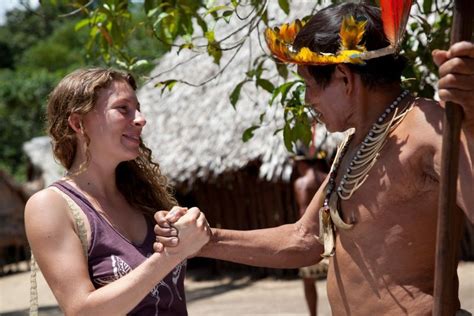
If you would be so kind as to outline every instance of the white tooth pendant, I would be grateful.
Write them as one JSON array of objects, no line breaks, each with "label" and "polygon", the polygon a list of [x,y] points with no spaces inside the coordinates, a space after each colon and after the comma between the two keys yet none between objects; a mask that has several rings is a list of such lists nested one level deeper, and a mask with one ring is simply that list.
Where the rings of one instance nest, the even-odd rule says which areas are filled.
[{"label": "white tooth pendant", "polygon": [[319,240],[323,239],[322,240],[324,247],[324,253],[320,256],[324,257],[328,257],[333,256],[335,251],[335,247],[334,232],[332,223],[330,217],[330,212],[328,206],[323,206],[320,210],[320,235]]},{"label": "white tooth pendant", "polygon": [[319,236],[314,235],[316,239],[320,244],[324,245],[324,211],[324,207],[321,207],[319,210],[318,214],[319,218]]},{"label": "white tooth pendant", "polygon": [[[324,244],[323,237],[323,213],[322,211],[324,207],[327,203],[325,203],[325,198],[324,194],[321,193],[318,198],[317,203],[317,205],[322,205],[319,210],[318,214],[319,220],[319,236],[314,235],[316,239],[319,243]],[[322,191],[325,192],[327,188],[327,185],[326,185],[324,190]]]},{"label": "white tooth pendant", "polygon": [[337,206],[338,202],[338,196],[337,192],[333,192],[330,197],[329,202],[330,215],[333,222],[335,226],[341,229],[347,230],[352,228],[354,224],[348,224],[343,221],[339,214]]}]

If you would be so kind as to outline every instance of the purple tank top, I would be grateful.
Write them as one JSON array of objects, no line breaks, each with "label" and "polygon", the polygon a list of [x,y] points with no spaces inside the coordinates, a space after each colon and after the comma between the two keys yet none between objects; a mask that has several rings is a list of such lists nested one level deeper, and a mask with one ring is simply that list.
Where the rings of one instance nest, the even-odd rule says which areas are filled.
[{"label": "purple tank top", "polygon": [[[153,222],[150,218],[146,217],[148,232],[144,242],[140,245],[133,244],[121,234],[100,215],[82,193],[64,181],[59,181],[52,184],[70,197],[81,209],[85,214],[90,224],[91,232],[90,246],[88,252],[88,264],[89,274],[94,286],[98,288],[114,281],[128,273],[139,265],[153,253],[153,245],[155,238],[153,227]],[[176,267],[161,281],[149,293],[128,315],[156,315],[160,316],[177,315],[187,315],[184,287],[184,279],[186,267],[186,260]]]}]

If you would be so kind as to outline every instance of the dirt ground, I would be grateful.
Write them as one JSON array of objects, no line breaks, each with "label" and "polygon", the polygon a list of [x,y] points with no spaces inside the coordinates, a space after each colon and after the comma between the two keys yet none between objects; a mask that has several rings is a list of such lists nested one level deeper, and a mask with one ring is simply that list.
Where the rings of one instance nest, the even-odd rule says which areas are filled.
[{"label": "dirt ground", "polygon": [[[189,316],[222,315],[228,316],[247,315],[308,315],[304,299],[302,284],[299,279],[283,280],[277,280],[269,278],[255,281],[247,277],[227,277],[210,281],[194,281],[191,274],[185,282]],[[0,277],[0,315],[7,316],[27,315],[27,310],[29,303],[29,272],[22,272]],[[460,296],[462,307],[474,314],[474,262],[461,262],[458,271],[460,278]],[[56,301],[43,278],[39,273],[38,278],[40,315],[62,315],[57,306]],[[319,280],[317,284],[319,295],[319,316],[331,316],[326,294],[326,280]]]}]

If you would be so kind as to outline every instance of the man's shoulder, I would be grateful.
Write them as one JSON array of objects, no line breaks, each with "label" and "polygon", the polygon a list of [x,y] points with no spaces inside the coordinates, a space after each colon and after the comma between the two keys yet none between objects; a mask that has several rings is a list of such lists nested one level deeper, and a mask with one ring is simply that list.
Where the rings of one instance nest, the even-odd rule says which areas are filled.
[{"label": "man's shoulder", "polygon": [[417,98],[412,101],[412,108],[395,132],[400,138],[405,140],[407,145],[414,146],[418,149],[422,148],[433,148],[433,146],[437,146],[441,140],[443,119],[443,110],[438,102],[428,99]]},{"label": "man's shoulder", "polygon": [[438,102],[430,99],[420,98],[416,98],[413,102],[413,106],[408,117],[407,123],[412,126],[415,130],[421,130],[425,129],[430,130],[440,130],[443,119],[443,109]]},{"label": "man's shoulder", "polygon": [[436,101],[432,99],[418,97],[413,100],[414,107],[416,107],[422,110],[433,112],[438,112],[443,110],[438,101]]}]

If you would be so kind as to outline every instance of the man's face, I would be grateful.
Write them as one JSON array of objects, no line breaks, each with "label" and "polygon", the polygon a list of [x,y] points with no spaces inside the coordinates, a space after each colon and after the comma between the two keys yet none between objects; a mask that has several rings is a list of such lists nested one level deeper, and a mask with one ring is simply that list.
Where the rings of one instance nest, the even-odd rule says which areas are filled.
[{"label": "man's face", "polygon": [[318,84],[305,66],[298,66],[298,73],[304,80],[306,85],[305,102],[315,110],[318,114],[320,121],[326,125],[326,127],[330,132],[343,131],[348,128],[346,120],[348,116],[347,99],[345,93],[345,88],[344,81],[334,74],[339,71],[335,70],[328,85],[323,88],[320,84]]}]

